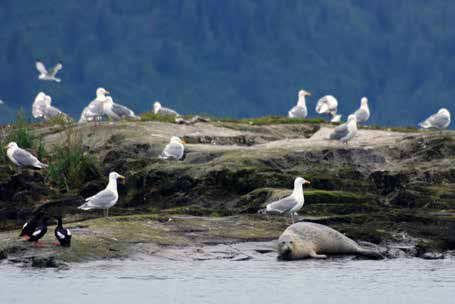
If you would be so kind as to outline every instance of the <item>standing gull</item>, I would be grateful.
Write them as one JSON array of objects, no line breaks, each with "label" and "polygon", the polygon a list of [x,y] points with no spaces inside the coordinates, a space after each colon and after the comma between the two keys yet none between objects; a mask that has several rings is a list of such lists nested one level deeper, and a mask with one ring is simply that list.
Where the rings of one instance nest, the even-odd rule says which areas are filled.
[{"label": "standing gull", "polygon": [[154,114],[161,115],[179,116],[180,116],[176,111],[169,108],[163,107],[161,106],[160,102],[156,101],[155,103],[154,101]]},{"label": "standing gull", "polygon": [[34,102],[32,106],[32,113],[33,117],[38,118],[42,117],[46,120],[61,115],[66,121],[70,121],[71,119],[69,116],[57,108],[51,105],[52,99],[49,95],[47,95],[43,92],[39,92],[35,98]]},{"label": "standing gull", "polygon": [[450,113],[447,109],[443,108],[441,108],[438,112],[434,114],[429,117],[424,121],[420,123],[419,124],[420,127],[424,129],[436,128],[437,129],[446,129],[450,125],[451,117]]},{"label": "standing gull", "polygon": [[265,213],[271,213],[286,214],[290,215],[294,224],[294,214],[303,207],[304,201],[303,184],[310,184],[310,182],[301,177],[297,177],[294,182],[294,189],[291,195],[284,198],[280,200],[270,203],[266,206]]},{"label": "standing gull", "polygon": [[60,79],[55,77],[58,71],[62,69],[63,65],[59,62],[52,68],[48,71],[47,70],[43,63],[39,60],[37,60],[35,66],[36,64],[36,68],[40,73],[41,74],[37,77],[42,80],[49,80],[59,82],[62,80]]},{"label": "standing gull", "polygon": [[184,145],[186,142],[182,140],[178,137],[177,136],[173,136],[170,140],[170,141],[159,156],[160,159],[166,159],[173,158],[177,160],[179,160],[183,157],[184,153]]},{"label": "standing gull", "polygon": [[369,119],[370,115],[370,112],[368,104],[368,100],[366,97],[362,97],[361,101],[361,105],[359,109],[355,111],[354,116],[355,114],[357,123],[364,122],[365,122]]},{"label": "standing gull", "polygon": [[353,138],[357,133],[357,126],[356,117],[354,114],[350,114],[347,122],[335,128],[335,130],[329,135],[329,139],[334,140],[339,140],[344,143],[347,144],[347,142]]},{"label": "standing gull", "polygon": [[288,117],[291,118],[306,118],[307,114],[308,114],[305,97],[307,96],[311,96],[311,93],[308,92],[304,90],[300,90],[298,96],[298,100],[297,105],[292,108],[288,113]]},{"label": "standing gull", "polygon": [[118,199],[117,184],[117,178],[125,179],[125,177],[115,172],[111,172],[109,175],[109,182],[106,188],[95,195],[85,199],[86,203],[77,208],[82,210],[99,209],[104,209],[104,215],[108,218],[108,209],[115,205]]},{"label": "standing gull", "polygon": [[19,148],[17,144],[15,142],[11,142],[5,147],[7,150],[7,155],[10,160],[19,167],[30,167],[39,168],[39,169],[48,167],[48,165],[41,162],[33,155],[29,152],[23,149]]},{"label": "standing gull", "polygon": [[109,92],[103,88],[98,88],[96,91],[96,98],[92,101],[90,102],[88,106],[84,108],[80,118],[79,123],[82,123],[95,120],[100,120],[105,113],[104,112],[104,103],[107,99],[106,94],[109,94]]},{"label": "standing gull", "polygon": [[133,119],[140,120],[140,117],[136,116],[133,111],[126,107],[122,105],[118,104],[114,102],[113,101],[112,97],[108,96],[107,96],[105,101],[103,103],[103,112],[109,117],[115,120],[119,120],[123,118],[129,118]]}]

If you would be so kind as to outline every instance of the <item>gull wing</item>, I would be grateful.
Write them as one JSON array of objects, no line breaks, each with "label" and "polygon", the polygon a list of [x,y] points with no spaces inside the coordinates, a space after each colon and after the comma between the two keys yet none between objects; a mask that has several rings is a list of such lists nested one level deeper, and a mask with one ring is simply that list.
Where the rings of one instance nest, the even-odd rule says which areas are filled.
[{"label": "gull wing", "polygon": [[274,212],[282,214],[283,213],[287,213],[299,203],[291,196],[289,196],[279,200],[271,203],[267,205],[266,212],[270,212],[272,213]]},{"label": "gull wing", "polygon": [[178,160],[183,157],[184,152],[184,148],[182,144],[173,142],[166,145],[161,155],[162,157],[167,158],[172,157]]},{"label": "gull wing", "polygon": [[41,61],[36,61],[36,69],[42,74],[46,74],[48,73],[47,70],[44,65]]},{"label": "gull wing", "polygon": [[12,156],[20,166],[33,166],[38,162],[39,162],[37,158],[27,151],[20,148],[17,148],[12,155]]},{"label": "gull wing", "polygon": [[87,207],[102,208],[107,208],[111,206],[111,204],[115,202],[118,198],[118,197],[115,193],[108,189],[105,189],[93,196],[86,199],[87,204]]},{"label": "gull wing", "polygon": [[56,64],[53,68],[49,70],[49,76],[51,77],[55,77],[59,70],[61,70],[63,66],[61,65],[63,64],[60,63]]},{"label": "gull wing", "polygon": [[345,123],[335,128],[334,130],[329,136],[330,139],[340,139],[346,136],[349,132],[348,123]]}]

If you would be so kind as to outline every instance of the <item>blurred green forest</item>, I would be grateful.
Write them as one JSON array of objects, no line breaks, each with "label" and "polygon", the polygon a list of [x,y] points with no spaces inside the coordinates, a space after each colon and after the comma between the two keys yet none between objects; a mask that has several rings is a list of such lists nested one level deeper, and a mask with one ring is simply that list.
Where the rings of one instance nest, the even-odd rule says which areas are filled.
[{"label": "blurred green forest", "polygon": [[[239,118],[267,115],[286,115],[289,108],[295,104],[298,90],[303,88],[314,94],[307,99],[310,117],[315,117],[314,109],[317,98],[330,93],[337,97],[344,117],[358,107],[362,96],[368,96],[372,113],[370,124],[391,125],[413,125],[443,106],[454,112],[452,98],[455,94],[455,2],[438,0],[429,1],[365,0],[166,0],[86,0],[72,1],[50,0],[0,0],[0,98],[6,103],[0,109],[0,122],[11,120],[14,112],[21,106],[29,112],[36,93],[43,91],[52,96],[54,105],[78,119],[83,107],[94,98],[96,88],[102,86],[111,91],[114,100],[127,106],[139,113],[150,109],[155,99],[183,114],[198,113]],[[61,83],[39,81],[34,63],[36,58],[41,58],[48,67],[61,60],[64,66],[57,77],[63,78]]]}]

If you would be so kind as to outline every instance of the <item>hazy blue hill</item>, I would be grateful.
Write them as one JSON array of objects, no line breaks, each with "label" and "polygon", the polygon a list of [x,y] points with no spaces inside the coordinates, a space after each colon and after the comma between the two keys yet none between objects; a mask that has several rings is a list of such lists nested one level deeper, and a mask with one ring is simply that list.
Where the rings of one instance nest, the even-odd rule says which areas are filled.
[{"label": "hazy blue hill", "polygon": [[[54,0],[29,1],[1,0],[0,5],[0,69],[0,100],[29,109],[35,95],[41,90],[52,96],[56,106],[78,118],[82,109],[94,96],[95,89],[100,85],[111,91],[113,98],[139,112],[148,110],[155,99],[184,113],[208,113],[221,116],[243,117],[285,113],[296,101],[297,91],[302,87],[314,94],[307,100],[311,116],[315,116],[314,105],[320,95],[333,94],[340,100],[340,112],[347,114],[357,108],[361,96],[368,96],[373,113],[370,123],[392,125],[413,125],[443,105],[453,111],[455,55],[455,1],[436,1],[290,0],[233,0],[229,1],[193,0],[137,0],[133,1],[115,0],[66,1]],[[61,84],[38,81],[34,63],[35,58],[41,58],[48,66],[63,60],[64,67],[60,75],[64,80]]]}]

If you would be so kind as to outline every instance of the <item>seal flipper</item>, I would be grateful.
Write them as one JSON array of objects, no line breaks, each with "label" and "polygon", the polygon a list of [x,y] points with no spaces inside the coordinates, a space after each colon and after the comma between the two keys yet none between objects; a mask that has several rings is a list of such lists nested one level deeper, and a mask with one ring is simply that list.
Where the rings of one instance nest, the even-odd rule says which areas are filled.
[{"label": "seal flipper", "polygon": [[310,257],[315,258],[325,259],[328,257],[325,255],[321,255],[317,254],[314,250],[311,250],[309,253],[309,255]]}]

